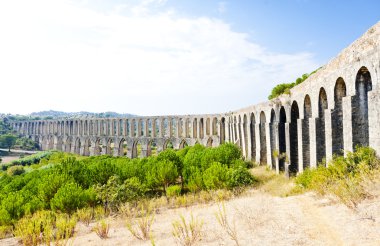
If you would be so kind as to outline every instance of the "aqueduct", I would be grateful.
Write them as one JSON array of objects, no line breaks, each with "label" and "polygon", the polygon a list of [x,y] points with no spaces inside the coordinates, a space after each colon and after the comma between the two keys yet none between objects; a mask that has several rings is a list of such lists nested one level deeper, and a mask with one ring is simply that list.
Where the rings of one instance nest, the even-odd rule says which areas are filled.
[{"label": "aqueduct", "polygon": [[224,142],[232,142],[241,147],[243,155],[246,159],[266,164],[278,172],[283,171],[294,174],[308,167],[315,167],[336,155],[342,155],[347,151],[353,151],[356,145],[371,146],[380,154],[380,90],[379,86],[380,56],[380,21],[336,57],[301,84],[291,89],[290,94],[281,96],[272,100],[227,113],[211,115],[195,115],[144,117],[111,119],[72,119],[12,122],[13,127],[16,131],[37,141],[43,149],[54,149],[86,155],[108,154],[118,156],[126,155],[132,158],[140,156],[148,156],[170,147],[177,149],[198,143],[208,146],[217,146]]}]

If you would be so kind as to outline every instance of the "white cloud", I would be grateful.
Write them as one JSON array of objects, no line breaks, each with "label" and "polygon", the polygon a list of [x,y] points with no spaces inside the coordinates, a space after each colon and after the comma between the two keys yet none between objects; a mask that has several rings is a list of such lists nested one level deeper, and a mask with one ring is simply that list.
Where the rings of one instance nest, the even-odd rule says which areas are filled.
[{"label": "white cloud", "polygon": [[274,53],[257,44],[250,41],[247,34],[233,31],[230,25],[219,19],[205,17],[193,18],[179,17],[173,9],[156,10],[157,6],[163,7],[165,1],[149,0],[137,5],[115,5],[110,9],[98,10],[84,2],[38,0],[34,1],[22,0],[0,1],[0,95],[1,101],[0,112],[25,113],[47,109],[71,111],[112,111],[133,113],[143,115],[201,113],[223,112],[256,103],[265,99],[271,87],[276,83],[290,80],[303,73],[314,70],[318,66],[310,53],[284,54]]}]

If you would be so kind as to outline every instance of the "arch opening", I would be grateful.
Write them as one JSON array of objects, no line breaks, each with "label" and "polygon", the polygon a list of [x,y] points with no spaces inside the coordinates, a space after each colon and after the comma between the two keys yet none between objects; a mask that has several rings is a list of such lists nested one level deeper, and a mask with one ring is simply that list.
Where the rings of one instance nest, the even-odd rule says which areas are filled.
[{"label": "arch opening", "polygon": [[123,137],[119,143],[119,156],[127,156],[128,150],[127,142]]},{"label": "arch opening", "polygon": [[132,154],[132,158],[137,158],[142,157],[142,147],[141,143],[137,140],[133,143]]},{"label": "arch opening", "polygon": [[223,117],[221,118],[220,129],[220,142],[222,145],[225,141],[225,118]]},{"label": "arch opening", "polygon": [[298,171],[299,156],[298,153],[298,125],[299,113],[299,109],[298,105],[296,101],[295,100],[292,104],[291,109],[291,121],[289,125],[290,149],[290,157],[289,174],[291,175],[295,175]]},{"label": "arch opening", "polygon": [[113,156],[114,154],[114,142],[112,138],[111,138],[109,139],[108,139],[106,147],[106,155],[108,155]]},{"label": "arch opening", "polygon": [[346,86],[344,81],[342,78],[338,78],[335,85],[334,90],[334,104],[335,102],[334,108],[332,112],[332,148],[333,154],[338,155],[343,155],[344,146],[343,121],[343,112],[342,103],[343,99],[346,95]]},{"label": "arch opening", "polygon": [[353,97],[352,106],[352,134],[353,148],[356,148],[356,146],[369,146],[369,137],[368,106],[368,92],[372,90],[372,84],[371,77],[370,73],[366,67],[362,67],[358,72],[356,78],[355,84],[356,92],[355,96]]},{"label": "arch opening", "polygon": [[147,156],[156,156],[158,155],[157,142],[154,140],[152,140],[148,142],[147,149]]},{"label": "arch opening", "polygon": [[316,150],[318,166],[319,165],[326,165],[325,161],[326,153],[326,140],[325,115],[325,111],[328,107],[327,95],[325,89],[321,87],[319,95],[318,108],[318,114],[319,118],[316,122],[316,135],[317,151]]},{"label": "arch opening", "polygon": [[286,115],[285,108],[282,106],[280,109],[279,121],[278,126],[279,148],[279,171],[285,171],[286,151],[286,139],[285,126],[287,119],[286,120]]},{"label": "arch opening", "polygon": [[312,116],[312,109],[310,97],[309,95],[306,95],[304,101],[304,118],[302,121],[302,141],[303,161],[303,167],[304,169],[310,167],[310,133],[309,135],[310,129],[310,125],[309,123]]}]

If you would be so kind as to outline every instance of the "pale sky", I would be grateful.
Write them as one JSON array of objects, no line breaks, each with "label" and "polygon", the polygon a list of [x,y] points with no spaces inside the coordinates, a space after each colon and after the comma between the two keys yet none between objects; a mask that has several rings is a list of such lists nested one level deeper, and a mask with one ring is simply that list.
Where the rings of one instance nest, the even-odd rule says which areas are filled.
[{"label": "pale sky", "polygon": [[[192,6],[189,2],[168,0],[116,1],[97,0],[91,1],[47,0],[0,0],[0,113],[24,114],[45,110],[105,112],[111,111],[141,115],[187,114],[202,113],[220,113],[248,106],[265,100],[273,86],[281,82],[290,82],[304,73],[311,72],[325,63],[369,28],[368,23],[364,23],[345,36],[339,32],[334,34],[345,40],[344,44],[336,45],[331,37],[334,48],[327,53],[320,54],[314,50],[322,50],[316,38],[297,40],[298,33],[284,33],[284,39],[271,40],[267,29],[277,32],[272,23],[249,17],[261,12],[260,8],[243,1],[207,1],[202,9],[202,1],[197,1],[199,6]],[[251,19],[252,25],[240,24],[244,18]],[[303,44],[292,45],[292,35],[295,41]],[[236,6],[245,10],[237,11]],[[284,40],[290,44],[284,46]]]}]

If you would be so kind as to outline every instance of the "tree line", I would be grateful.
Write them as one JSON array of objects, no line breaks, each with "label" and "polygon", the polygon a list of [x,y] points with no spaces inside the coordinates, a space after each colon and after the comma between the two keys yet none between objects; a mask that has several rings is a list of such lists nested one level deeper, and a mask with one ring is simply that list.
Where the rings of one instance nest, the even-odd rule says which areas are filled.
[{"label": "tree line", "polygon": [[252,163],[243,161],[240,149],[235,145],[228,143],[215,148],[207,148],[199,144],[176,151],[169,148],[155,156],[139,159],[131,159],[124,157],[98,156],[86,157],[79,157],[71,154],[59,152],[50,152],[41,157],[38,163],[33,165],[36,161],[27,162],[19,161],[7,166],[0,174],[0,225],[13,225],[21,218],[41,210],[51,210],[71,214],[81,208],[102,205],[106,209],[116,208],[121,203],[151,197],[177,195],[191,192],[195,193],[202,190],[229,189],[233,190],[239,187],[252,184],[255,180],[248,169]]}]

